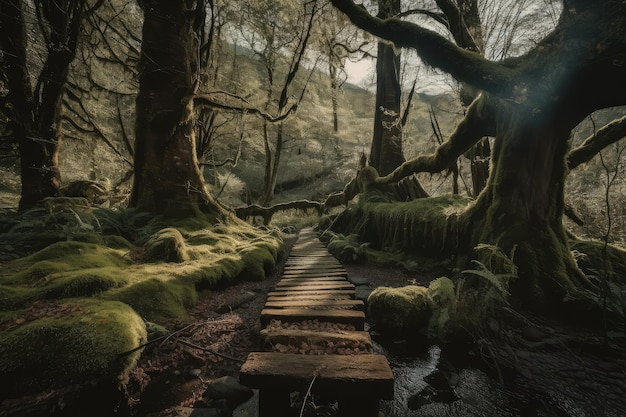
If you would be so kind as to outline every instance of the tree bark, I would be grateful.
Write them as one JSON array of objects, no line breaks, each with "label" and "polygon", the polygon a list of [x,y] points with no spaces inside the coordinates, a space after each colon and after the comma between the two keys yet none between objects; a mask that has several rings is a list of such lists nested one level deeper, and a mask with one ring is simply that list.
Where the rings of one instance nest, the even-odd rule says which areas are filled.
[{"label": "tree bark", "polygon": [[[166,0],[149,0],[144,3],[143,41],[139,68],[140,87],[136,102],[136,134],[135,175],[130,205],[140,210],[158,213],[170,216],[183,216],[203,214],[219,215],[224,213],[206,189],[199,167],[196,153],[194,122],[195,118],[193,97],[196,91],[199,47],[194,29],[195,13],[189,13],[186,2]],[[204,7],[204,2],[198,1],[194,7]]]},{"label": "tree bark", "polygon": [[[369,163],[382,175],[387,175],[404,162],[401,116],[400,54],[390,43],[380,41],[378,45],[378,51],[376,65],[377,83],[373,138],[370,153]],[[379,17],[384,18],[390,17],[400,12],[400,0],[379,0]]]},{"label": "tree bark", "polygon": [[3,58],[7,64],[6,74],[9,90],[4,111],[9,113],[11,131],[19,145],[20,161],[20,172],[22,187],[19,210],[29,209],[44,198],[56,195],[60,187],[60,172],[58,166],[58,154],[61,141],[60,122],[62,107],[61,105],[70,64],[74,60],[85,2],[65,0],[47,1],[40,2],[37,7],[40,11],[38,18],[43,20],[41,27],[47,28],[48,32],[47,56],[34,91],[30,82],[26,59],[27,40],[21,0],[9,0],[0,5],[1,32],[0,43],[4,51]]}]

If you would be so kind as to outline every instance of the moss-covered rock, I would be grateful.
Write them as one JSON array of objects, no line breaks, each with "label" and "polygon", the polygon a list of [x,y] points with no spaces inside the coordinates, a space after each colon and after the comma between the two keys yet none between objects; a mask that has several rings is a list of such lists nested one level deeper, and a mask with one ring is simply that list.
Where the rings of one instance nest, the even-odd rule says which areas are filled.
[{"label": "moss-covered rock", "polygon": [[422,286],[412,285],[398,288],[384,287],[380,287],[374,290],[367,299],[367,311],[368,317],[374,321],[378,327],[395,331],[422,331],[428,328],[429,321],[432,314],[432,307],[427,288]]},{"label": "moss-covered rock", "polygon": [[119,302],[80,299],[38,306],[39,310],[45,308],[46,315],[39,317],[33,312],[24,311],[17,319],[15,314],[11,315],[12,322],[6,323],[7,316],[3,315],[3,327],[7,328],[0,339],[0,380],[5,382],[2,394],[10,397],[96,379],[108,378],[114,381],[134,366],[139,356],[139,352],[132,354],[120,356],[123,352],[133,349],[146,340],[146,331],[143,320],[128,306]]},{"label": "moss-covered rock", "polygon": [[145,261],[152,262],[162,261],[167,262],[174,262],[178,263],[183,262],[189,259],[186,246],[185,240],[180,231],[175,228],[166,228],[159,231],[152,236],[148,240],[144,248],[145,252],[143,258]]},{"label": "moss-covered rock", "polygon": [[455,312],[456,302],[455,286],[452,280],[446,277],[441,277],[432,281],[429,285],[427,292],[428,297],[431,303],[433,313],[429,321],[428,334],[429,338],[441,338],[445,336],[447,327],[451,319]]}]

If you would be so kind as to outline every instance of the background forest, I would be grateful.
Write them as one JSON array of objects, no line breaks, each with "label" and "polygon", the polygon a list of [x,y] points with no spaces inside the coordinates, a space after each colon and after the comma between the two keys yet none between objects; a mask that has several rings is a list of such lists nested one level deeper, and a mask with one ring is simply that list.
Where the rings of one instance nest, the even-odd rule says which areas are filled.
[{"label": "background forest", "polygon": [[[360,153],[369,154],[372,139],[375,92],[375,40],[347,24],[343,17],[326,5],[313,17],[310,40],[299,58],[305,13],[298,3],[265,1],[215,2],[209,10],[207,43],[203,46],[207,59],[203,66],[201,91],[220,103],[221,109],[210,109],[199,114],[197,150],[204,177],[219,200],[234,208],[256,203],[271,203],[263,194],[271,179],[264,176],[264,166],[278,156],[273,203],[302,199],[320,200],[341,189],[355,174]],[[92,180],[107,188],[107,204],[125,206],[130,192],[134,149],[134,119],[143,14],[135,1],[115,0],[101,4],[83,22],[76,57],[71,63],[62,103],[60,169],[64,187],[75,181]],[[430,152],[450,134],[463,113],[458,84],[424,65],[414,53],[403,53],[400,76],[404,110],[412,83],[417,92],[406,109],[408,119],[404,128],[403,152],[407,159]],[[572,172],[568,178],[567,199],[582,221],[582,225],[570,224],[576,233],[599,239],[607,231],[607,195],[612,214],[611,241],[624,240],[624,177],[620,172],[624,162],[622,146],[618,143],[597,158]],[[523,1],[510,8],[497,2],[484,2],[481,7],[486,31],[486,53],[495,59],[521,53],[553,26],[558,15],[559,2]],[[19,187],[17,146],[4,119],[1,149],[3,208],[17,207]],[[25,2],[29,72],[33,84],[37,84],[45,61],[46,51],[34,3]],[[279,110],[279,93],[285,92],[299,111],[285,123],[280,149],[276,150],[275,125],[265,130],[261,118],[237,110],[243,102],[256,109]],[[419,179],[431,196],[451,192],[455,180],[460,193],[473,194],[469,158],[459,159],[459,176],[419,174]],[[623,114],[623,108],[597,112],[577,129],[571,143],[574,148],[598,128]],[[296,58],[302,61],[292,80],[286,80]],[[262,9],[281,17],[270,22],[258,13]],[[413,19],[428,23],[428,18],[417,13]]]}]

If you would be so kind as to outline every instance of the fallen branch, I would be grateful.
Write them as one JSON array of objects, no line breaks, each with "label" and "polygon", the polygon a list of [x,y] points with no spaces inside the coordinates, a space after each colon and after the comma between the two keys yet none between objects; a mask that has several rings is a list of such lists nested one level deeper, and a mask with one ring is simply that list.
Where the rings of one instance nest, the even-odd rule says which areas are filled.
[{"label": "fallen branch", "polygon": [[189,347],[200,350],[204,352],[212,354],[222,358],[234,361],[241,363],[245,363],[245,360],[228,355],[206,348],[197,345],[182,339],[177,339],[177,343],[178,342]]}]

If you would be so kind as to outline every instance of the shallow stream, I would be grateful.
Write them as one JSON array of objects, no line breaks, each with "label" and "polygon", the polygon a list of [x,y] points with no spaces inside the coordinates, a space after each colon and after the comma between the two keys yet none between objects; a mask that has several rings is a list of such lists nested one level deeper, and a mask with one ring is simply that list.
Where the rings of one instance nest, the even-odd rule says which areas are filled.
[{"label": "shallow stream", "polygon": [[440,347],[435,345],[424,346],[404,340],[392,340],[376,338],[375,350],[386,355],[395,377],[395,398],[391,401],[381,401],[381,409],[386,417],[442,417],[493,416],[504,417],[535,416],[574,417],[597,416],[619,416],[608,410],[597,410],[590,413],[589,408],[571,403],[568,399],[555,397],[554,393],[544,392],[524,386],[517,385],[513,380],[503,384],[483,370],[469,363],[454,368],[450,365]]}]

